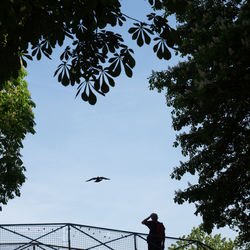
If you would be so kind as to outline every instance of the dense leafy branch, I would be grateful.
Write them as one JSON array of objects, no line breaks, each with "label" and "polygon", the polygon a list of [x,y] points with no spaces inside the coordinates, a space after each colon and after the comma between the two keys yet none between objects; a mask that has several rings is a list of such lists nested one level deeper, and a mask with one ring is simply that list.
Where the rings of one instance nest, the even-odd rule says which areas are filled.
[{"label": "dense leafy branch", "polygon": [[[65,46],[60,56],[60,63],[54,74],[63,86],[77,86],[76,96],[80,95],[83,100],[93,105],[97,102],[97,94],[104,95],[109,92],[110,88],[115,86],[115,79],[124,71],[128,77],[132,77],[135,65],[134,52],[125,44],[121,35],[113,32],[111,27],[120,26],[129,19],[136,22],[129,31],[132,35],[132,39],[136,40],[138,45],[150,44],[152,35],[157,41],[154,50],[159,58],[169,59],[171,55],[168,49],[178,42],[175,31],[169,27],[166,19],[153,13],[148,16],[149,23],[147,24],[120,12],[120,0],[40,0],[2,0],[0,11],[0,59],[2,63],[0,69],[0,157],[0,204],[5,204],[16,195],[20,195],[20,188],[25,179],[20,152],[21,142],[27,132],[34,133],[33,126],[34,126],[33,115],[29,108],[34,106],[29,97],[26,84],[22,79],[23,74],[22,65],[27,68],[27,63],[35,58],[39,60],[44,56],[50,59],[53,52],[57,46]],[[154,10],[160,9],[163,1],[155,0],[149,2]],[[14,90],[17,94],[15,98],[12,93]]]},{"label": "dense leafy branch", "polygon": [[[202,248],[200,249],[208,249],[233,250],[237,250],[241,249],[237,246],[237,239],[233,241],[230,239],[222,238],[220,234],[211,235],[206,233],[203,228],[201,224],[198,228],[194,227],[189,235],[185,236],[185,235],[180,237],[183,239],[187,239],[195,241],[201,242],[205,245],[200,247]],[[171,246],[167,248],[170,250],[179,249],[194,250],[198,248],[198,247],[187,244],[185,241],[177,241],[176,244],[171,244]]]},{"label": "dense leafy branch", "polygon": [[[1,5],[0,18],[0,60],[5,62],[3,67],[0,71],[2,81],[16,75],[21,66],[20,58],[24,66],[27,66],[27,59],[31,60],[35,57],[38,61],[44,56],[50,59],[56,45],[63,46],[66,37],[73,42],[66,47],[60,57],[61,63],[55,73],[58,77],[58,81],[65,86],[78,84],[78,90],[77,95],[81,92],[82,99],[92,104],[96,103],[96,94],[105,95],[114,84],[114,78],[118,77],[123,69],[128,77],[132,77],[132,71],[135,65],[135,61],[133,57],[133,50],[126,45],[121,35],[113,32],[107,27],[121,25],[129,19],[137,22],[128,30],[132,35],[132,39],[137,41],[138,46],[142,46],[151,42],[150,36],[155,36],[154,40],[156,43],[153,49],[157,56],[161,59],[170,59],[171,55],[169,51],[179,40],[174,29],[169,26],[166,18],[159,16],[154,13],[148,14],[149,25],[120,12],[120,2],[117,0],[86,0],[82,1],[78,0],[74,1],[63,0],[27,1],[16,1],[4,0]],[[162,8],[162,1],[157,0],[155,1],[148,1],[155,10]]]},{"label": "dense leafy branch", "polygon": [[[136,22],[129,32],[138,45],[150,44],[153,38],[154,43],[153,50],[160,59],[169,59],[171,55],[168,49],[173,48],[187,60],[164,72],[154,72],[150,80],[151,88],[156,88],[160,91],[167,87],[167,104],[173,108],[173,126],[175,130],[181,131],[177,138],[175,146],[181,145],[184,156],[189,156],[189,160],[174,169],[172,178],[181,179],[185,173],[198,174],[198,184],[191,184],[187,189],[177,192],[175,201],[181,204],[186,201],[196,203],[196,214],[202,215],[204,223],[204,230],[210,232],[214,226],[222,227],[226,225],[240,229],[240,239],[245,243],[249,237],[249,167],[249,118],[250,94],[249,35],[250,27],[249,18],[250,14],[248,1],[205,0],[201,1],[163,0],[148,0],[154,10],[165,9],[166,15],[162,17],[153,12],[147,16],[149,23],[132,20]],[[64,86],[77,85],[77,96],[81,94],[83,100],[95,105],[97,94],[105,95],[115,84],[115,78],[119,76],[123,69],[127,76],[131,78],[135,62],[132,50],[125,44],[121,35],[113,32],[110,26],[122,25],[129,17],[121,13],[119,0],[50,0],[38,1],[18,0],[20,1],[2,0],[0,11],[0,59],[3,63],[0,69],[0,90],[3,91],[6,82],[13,80],[14,86],[19,85],[12,79],[17,79],[22,63],[25,67],[28,60],[35,58],[39,60],[44,56],[50,58],[56,46],[63,46],[66,38],[72,42],[64,50],[60,57],[61,63],[55,73],[58,79]],[[13,199],[13,194],[19,195],[19,188],[24,180],[22,163],[13,161],[8,169],[12,169],[12,166],[20,166],[14,173],[20,173],[18,178],[13,181],[7,195],[3,190],[2,203],[7,202],[8,197]],[[179,25],[176,31],[169,26],[165,17],[175,13]],[[32,132],[32,124],[26,132]],[[4,144],[3,149],[9,146]]]},{"label": "dense leafy branch", "polygon": [[35,105],[31,100],[29,92],[27,88],[27,83],[23,80],[25,73],[23,69],[19,71],[19,75],[17,79],[12,78],[8,81],[4,82],[2,90],[0,92],[0,211],[1,209],[1,204],[7,204],[8,200],[20,195],[20,188],[25,180],[24,172],[25,168],[21,159],[20,149],[23,147],[22,141],[25,137],[27,133],[35,134],[34,127],[34,117],[32,109]]},{"label": "dense leafy branch", "polygon": [[186,58],[185,61],[163,72],[154,72],[150,79],[150,88],[156,88],[160,91],[167,87],[167,105],[172,107],[173,126],[176,131],[180,131],[176,139],[175,146],[181,145],[183,155],[190,159],[185,162],[180,162],[179,166],[175,168],[171,176],[179,181],[186,174],[198,174],[198,183],[189,185],[186,189],[176,192],[175,201],[180,204],[186,201],[196,204],[196,214],[203,216],[204,229],[210,233],[214,226],[222,227],[226,225],[239,230],[242,241],[246,242],[249,238],[250,180],[249,163],[250,157],[249,146],[250,138],[249,134],[250,122],[250,65],[249,61],[250,47],[250,24],[249,20],[250,10],[248,1],[215,1],[209,0],[190,2],[182,12],[176,15],[179,23],[177,30],[182,41],[178,48],[180,55]]}]

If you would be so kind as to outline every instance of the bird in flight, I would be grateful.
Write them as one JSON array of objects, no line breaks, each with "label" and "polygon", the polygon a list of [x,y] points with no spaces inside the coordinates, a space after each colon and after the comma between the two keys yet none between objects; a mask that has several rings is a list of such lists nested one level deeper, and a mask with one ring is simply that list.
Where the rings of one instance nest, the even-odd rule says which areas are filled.
[{"label": "bird in flight", "polygon": [[93,180],[95,182],[101,182],[103,180],[111,180],[109,178],[103,177],[94,177],[88,180],[85,181],[88,182]]}]

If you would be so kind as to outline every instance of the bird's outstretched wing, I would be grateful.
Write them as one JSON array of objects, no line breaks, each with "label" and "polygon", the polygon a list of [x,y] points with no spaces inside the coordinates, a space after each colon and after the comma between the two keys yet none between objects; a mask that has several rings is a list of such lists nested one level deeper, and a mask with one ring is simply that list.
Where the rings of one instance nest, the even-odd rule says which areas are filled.
[{"label": "bird's outstretched wing", "polygon": [[86,182],[93,181],[91,180],[96,180],[96,177],[95,177],[93,178],[92,178],[88,180],[86,180]]},{"label": "bird's outstretched wing", "polygon": [[102,177],[99,178],[106,180],[110,180],[110,178]]},{"label": "bird's outstretched wing", "polygon": [[85,181],[87,182],[92,181],[92,180],[96,182],[101,182],[103,180],[110,180],[110,179],[105,177],[101,177],[97,176],[99,177],[94,177],[88,180]]}]

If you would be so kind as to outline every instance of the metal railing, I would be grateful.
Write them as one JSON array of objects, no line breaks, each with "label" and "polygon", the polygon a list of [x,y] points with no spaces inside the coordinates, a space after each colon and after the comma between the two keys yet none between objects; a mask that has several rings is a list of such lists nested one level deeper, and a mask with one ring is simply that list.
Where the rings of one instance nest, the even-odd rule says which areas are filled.
[{"label": "metal railing", "polygon": [[[6,224],[0,225],[0,250],[36,250],[41,249],[48,250],[52,249],[57,250],[88,250],[92,249],[97,250],[147,250],[147,234],[134,232],[124,231],[112,229],[83,225],[67,223],[54,223],[50,224],[46,223],[47,224]],[[166,237],[165,242],[165,249],[203,249],[207,250],[212,248],[198,241],[171,237]]]}]

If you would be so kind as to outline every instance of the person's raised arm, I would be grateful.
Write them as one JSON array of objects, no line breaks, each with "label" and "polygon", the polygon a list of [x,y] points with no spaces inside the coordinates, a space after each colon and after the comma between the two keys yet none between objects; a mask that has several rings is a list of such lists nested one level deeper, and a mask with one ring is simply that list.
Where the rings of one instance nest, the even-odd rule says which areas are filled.
[{"label": "person's raised arm", "polygon": [[149,216],[142,221],[141,223],[145,225],[147,221],[151,218],[151,215]]}]

